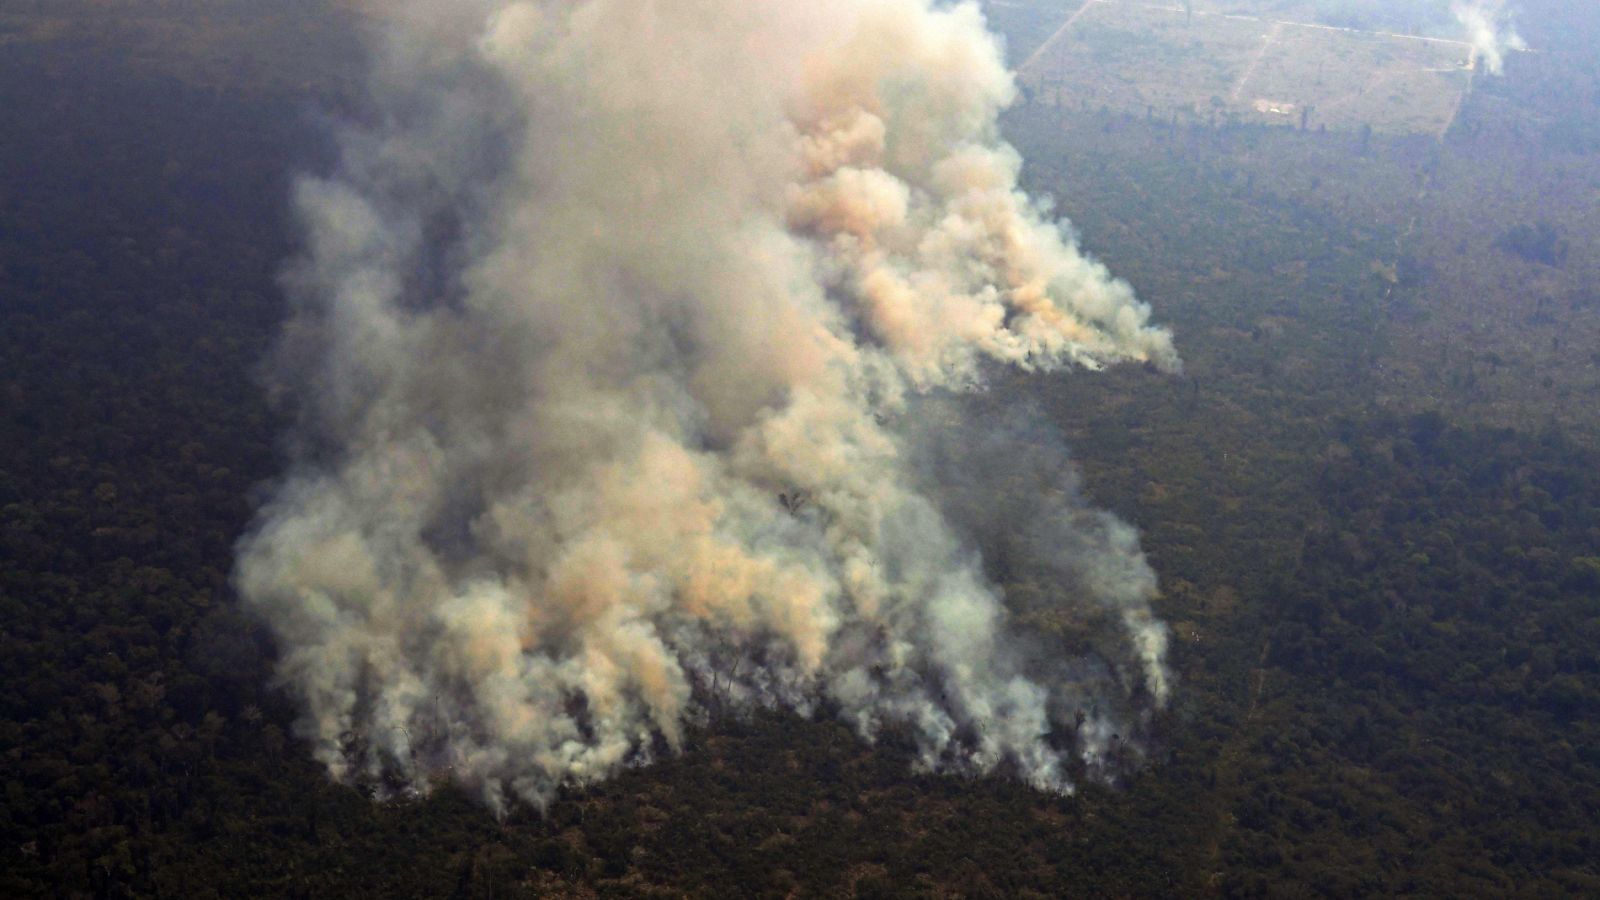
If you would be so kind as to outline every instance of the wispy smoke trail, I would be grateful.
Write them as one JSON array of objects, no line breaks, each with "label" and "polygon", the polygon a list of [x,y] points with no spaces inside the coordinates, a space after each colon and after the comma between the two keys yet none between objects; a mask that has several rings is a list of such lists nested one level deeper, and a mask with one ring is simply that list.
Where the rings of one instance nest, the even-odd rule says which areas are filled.
[{"label": "wispy smoke trail", "polygon": [[[422,788],[445,776],[474,787],[497,809],[514,796],[541,805],[563,784],[585,783],[674,747],[708,702],[836,708],[867,737],[891,726],[913,731],[927,769],[979,772],[1008,767],[1042,789],[1068,790],[1076,760],[1100,766],[1144,707],[1166,700],[1165,631],[1149,612],[1156,584],[1129,526],[1086,506],[1050,436],[1003,422],[963,422],[955,396],[980,386],[985,367],[1008,364],[1039,371],[1136,360],[1175,369],[1173,345],[1128,287],[1082,255],[1016,186],[1019,158],[997,135],[996,115],[1014,89],[976,8],[909,0],[583,0],[414,0],[385,5],[372,85],[376,124],[346,130],[339,174],[297,188],[309,249],[290,280],[299,305],[280,354],[282,386],[301,400],[295,464],[241,545],[236,581],[279,635],[282,678],[304,704],[301,731],[335,776]],[[978,551],[1003,554],[1043,598],[1009,608]]]},{"label": "wispy smoke trail", "polygon": [[1487,72],[1498,75],[1503,72],[1505,52],[1526,49],[1526,44],[1517,33],[1505,8],[1505,0],[1452,0],[1451,11],[1457,20],[1467,31],[1469,40]]}]

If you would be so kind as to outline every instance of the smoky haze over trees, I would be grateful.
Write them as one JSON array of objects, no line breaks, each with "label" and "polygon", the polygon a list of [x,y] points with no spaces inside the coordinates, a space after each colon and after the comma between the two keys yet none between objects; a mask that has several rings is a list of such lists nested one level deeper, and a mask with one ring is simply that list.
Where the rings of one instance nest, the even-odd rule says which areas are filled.
[{"label": "smoky haze over trees", "polygon": [[[344,133],[341,171],[296,189],[310,250],[290,278],[299,303],[282,377],[307,398],[309,447],[241,547],[239,587],[279,634],[283,676],[308,707],[300,729],[336,777],[397,775],[418,792],[444,777],[470,784],[498,811],[511,796],[545,806],[561,784],[587,783],[682,743],[696,685],[732,702],[808,710],[824,698],[867,739],[892,726],[912,729],[925,770],[987,773],[1004,763],[1041,790],[1071,791],[1070,764],[1100,770],[1143,713],[1118,699],[1136,687],[1156,706],[1166,700],[1165,633],[1148,608],[1157,588],[1130,528],[1075,531],[1073,509],[1037,510],[1064,532],[1050,547],[1064,617],[1107,606],[1129,646],[1108,660],[1041,637],[1024,650],[969,541],[903,469],[909,404],[919,393],[979,388],[986,362],[1045,372],[1131,361],[1177,370],[1176,352],[1128,286],[1079,253],[1014,184],[1020,161],[995,128],[1013,86],[974,6],[935,10],[919,0],[811,4],[739,4],[679,10],[597,1],[570,11],[536,5],[411,3],[377,16],[375,99],[387,124]],[[1027,444],[994,447],[971,465],[1007,469]],[[460,234],[442,247],[440,222]]]},{"label": "smoky haze over trees", "polygon": [[[725,17],[666,64],[629,45],[595,54],[616,31],[506,17],[484,42],[487,3],[409,21],[384,56],[372,20],[313,4],[9,4],[0,13],[0,778],[0,892],[8,896],[302,896],[825,895],[1592,894],[1600,699],[1600,457],[1600,230],[1600,15],[1569,3],[1529,1],[1503,9],[1534,53],[1507,52],[1502,77],[1478,76],[1443,135],[1170,115],[1008,93],[970,13],[904,17],[900,54],[840,51],[796,82],[783,61],[848,42],[862,10],[921,10],[917,4],[825,4],[776,22]],[[797,622],[754,589],[694,608],[716,627],[657,636],[683,669],[681,717],[656,714],[630,670],[542,708],[573,722],[577,754],[603,744],[602,697],[633,715],[618,760],[577,778],[558,758],[492,753],[524,737],[526,703],[485,660],[545,658],[640,630],[565,623],[497,630],[434,612],[493,609],[486,586],[544,577],[600,523],[631,556],[613,597],[688,596],[690,518],[735,522],[707,540],[838,585],[850,493],[881,515],[875,578],[892,586],[933,571],[973,592],[902,591],[870,641],[856,593],[792,611],[833,610],[814,676],[804,675]],[[866,491],[822,463],[758,469],[740,427],[775,429],[807,341],[870,393],[823,393],[855,436],[882,440]],[[231,574],[277,523],[322,523],[361,538],[278,544],[339,563],[247,584]],[[1073,9],[991,6],[1009,54],[1048,37]],[[551,442],[591,430],[513,427],[563,395],[612,452],[582,454]],[[1068,273],[1077,290],[1044,290],[1071,341],[1026,323],[1022,271]],[[523,514],[563,491],[572,501],[517,535],[474,524],[484,497]],[[942,644],[931,601],[954,596],[996,618]],[[769,315],[736,328],[749,297],[821,317],[810,339]],[[780,43],[779,64],[741,69],[715,34]],[[881,128],[820,128],[886,82]],[[961,301],[999,306],[988,330],[916,317]],[[346,656],[285,627],[331,606]],[[372,575],[398,626],[335,590]],[[347,725],[322,730],[322,685],[355,692]],[[557,116],[580,98],[593,115],[540,132],[522,112]],[[360,568],[352,545],[435,566]],[[809,418],[788,448],[842,448]],[[349,682],[309,680],[331,659],[361,661]],[[711,82],[682,97],[631,71]],[[1028,683],[1043,691],[1046,727],[1019,716]],[[1296,20],[1313,4],[1261,4],[1246,12]],[[878,693],[839,695],[852,661]],[[913,286],[907,316],[893,317],[893,276]],[[686,611],[630,599],[654,626]],[[1444,3],[1425,30],[1459,28]],[[1012,714],[999,733],[977,700]],[[1073,794],[1033,788],[1051,771]],[[947,653],[988,646],[977,667]],[[449,685],[408,694],[409,676]],[[712,356],[754,342],[737,364]]]}]

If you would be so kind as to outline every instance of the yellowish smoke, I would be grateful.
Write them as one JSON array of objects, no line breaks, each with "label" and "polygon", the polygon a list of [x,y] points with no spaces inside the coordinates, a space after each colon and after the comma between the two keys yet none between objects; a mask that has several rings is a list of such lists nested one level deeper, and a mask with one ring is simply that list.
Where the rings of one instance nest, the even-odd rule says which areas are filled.
[{"label": "yellowish smoke", "polygon": [[[1174,347],[1127,285],[1084,256],[1016,185],[1020,163],[995,124],[1014,87],[976,8],[907,0],[643,0],[401,0],[378,10],[370,122],[345,129],[338,173],[298,186],[308,250],[289,278],[299,305],[280,354],[280,379],[303,407],[296,461],[240,548],[237,584],[278,633],[283,679],[304,705],[301,733],[337,777],[404,783],[417,791],[446,776],[478,789],[497,809],[515,796],[542,805],[561,785],[588,782],[681,743],[684,725],[716,702],[809,708],[824,697],[869,738],[887,726],[912,729],[928,769],[986,772],[1007,764],[1039,788],[1069,790],[1072,761],[1103,762],[1131,691],[1158,705],[1166,699],[1165,632],[1148,609],[1156,584],[1128,526],[1085,506],[1066,482],[1029,507],[1040,528],[1026,551],[1059,581],[1061,605],[1113,611],[1126,659],[1095,661],[1021,640],[948,475],[930,476],[927,395],[977,387],[989,365],[1045,371],[1137,360],[1175,369]],[[1032,439],[1017,432],[962,468],[1004,471]]]}]

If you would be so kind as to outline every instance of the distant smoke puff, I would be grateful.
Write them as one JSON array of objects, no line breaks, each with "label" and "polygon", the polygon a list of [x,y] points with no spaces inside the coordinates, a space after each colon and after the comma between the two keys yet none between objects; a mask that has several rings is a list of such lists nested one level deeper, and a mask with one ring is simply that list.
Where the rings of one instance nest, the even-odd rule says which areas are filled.
[{"label": "distant smoke puff", "polygon": [[[926,769],[984,773],[1006,764],[1036,787],[1066,792],[1074,759],[1104,765],[1131,722],[1130,694],[1156,705],[1166,699],[1165,632],[1149,611],[1156,584],[1129,526],[1082,503],[1065,456],[1049,456],[1046,491],[1030,500],[1012,552],[1050,593],[1055,618],[1100,623],[1095,650],[1022,626],[981,562],[971,506],[927,478],[925,393],[973,388],[998,363],[1042,371],[1136,360],[1175,370],[1172,342],[1126,285],[1083,256],[1017,187],[1019,161],[995,125],[1014,88],[975,6],[935,7],[925,0],[715,0],[711,2],[407,0],[384,5],[371,80],[376,126],[346,128],[337,176],[303,179],[296,194],[308,248],[288,279],[298,305],[279,356],[280,385],[301,400],[294,464],[240,546],[236,583],[279,636],[282,679],[304,706],[299,730],[336,777],[421,791],[442,777],[473,787],[498,811],[513,797],[542,805],[563,785],[587,783],[676,746],[707,703],[811,708],[824,698],[869,738],[890,727],[911,729]],[[1059,442],[1018,428],[964,427],[958,409],[941,441],[984,437],[963,465],[995,475]],[[991,513],[1022,494],[994,481]]]},{"label": "distant smoke puff", "polygon": [[1452,0],[1451,11],[1459,23],[1466,29],[1475,54],[1489,74],[1500,75],[1503,71],[1505,52],[1526,49],[1526,44],[1516,32],[1505,9],[1505,0]]}]

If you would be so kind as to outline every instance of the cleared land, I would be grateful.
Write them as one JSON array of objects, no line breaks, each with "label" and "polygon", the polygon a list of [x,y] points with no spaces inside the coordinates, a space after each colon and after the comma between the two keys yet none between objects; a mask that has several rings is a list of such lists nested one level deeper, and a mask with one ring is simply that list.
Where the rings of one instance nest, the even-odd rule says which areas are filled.
[{"label": "cleared land", "polygon": [[1393,33],[1359,31],[1309,23],[1117,0],[1089,0],[1022,64],[1019,74],[1033,101],[1062,106],[1102,107],[1152,115],[1227,119],[1345,129],[1371,128],[1384,133],[1443,133],[1450,126],[1471,83],[1473,59],[1470,46],[1461,42]]}]

